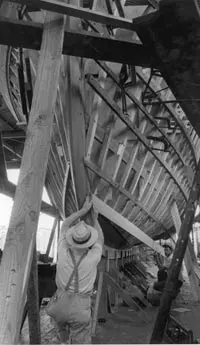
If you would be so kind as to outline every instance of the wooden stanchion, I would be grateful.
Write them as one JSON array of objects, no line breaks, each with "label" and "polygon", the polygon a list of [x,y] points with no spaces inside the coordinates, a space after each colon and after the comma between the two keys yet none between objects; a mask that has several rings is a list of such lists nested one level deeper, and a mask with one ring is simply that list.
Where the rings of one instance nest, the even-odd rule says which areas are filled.
[{"label": "wooden stanchion", "polygon": [[45,180],[53,122],[54,112],[60,69],[63,44],[65,23],[65,19],[62,15],[47,13],[45,17],[45,22],[43,28],[43,34],[33,99],[29,122],[26,133],[26,139],[23,154],[18,185],[16,191],[15,198],[6,239],[0,271],[1,278],[0,283],[0,344],[11,344],[18,343],[19,333],[21,322],[24,299],[26,295],[34,247],[42,196],[42,192]]},{"label": "wooden stanchion", "polygon": [[40,321],[39,298],[38,285],[38,275],[37,262],[36,247],[35,247],[33,252],[33,256],[31,269],[28,287],[27,292],[28,314],[29,332],[30,345],[31,344],[40,344],[41,342]]},{"label": "wooden stanchion", "polygon": [[192,227],[196,206],[195,208],[195,204],[198,200],[200,196],[200,161],[199,161],[196,172],[192,187],[186,207],[184,217],[180,230],[173,257],[165,287],[160,306],[157,316],[153,331],[150,342],[152,344],[161,344],[163,338],[166,325],[173,298],[174,291],[176,288],[178,277],[181,269],[182,263],[184,257],[188,242],[189,234]]},{"label": "wooden stanchion", "polygon": [[49,240],[46,251],[45,256],[46,256],[46,260],[48,259],[52,245],[53,239],[55,235],[56,228],[58,223],[58,218],[55,218],[54,221],[53,225],[49,239]]}]

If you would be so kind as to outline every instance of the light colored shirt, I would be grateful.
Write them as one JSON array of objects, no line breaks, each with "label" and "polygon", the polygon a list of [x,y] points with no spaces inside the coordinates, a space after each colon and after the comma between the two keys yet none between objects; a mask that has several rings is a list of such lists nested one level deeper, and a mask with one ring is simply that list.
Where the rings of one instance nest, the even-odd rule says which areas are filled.
[{"label": "light colored shirt", "polygon": [[[79,286],[79,293],[85,294],[91,292],[93,288],[96,277],[97,271],[97,266],[101,259],[102,253],[102,245],[100,242],[96,242],[91,249],[89,249],[87,254],[81,262],[78,268]],[[69,279],[74,268],[73,262],[64,236],[61,235],[61,238],[59,242],[58,249],[58,256],[56,278],[56,284],[59,289],[64,289]],[[79,258],[82,256],[83,252],[82,250],[75,250],[72,248],[76,262],[78,262]],[[74,292],[75,284],[75,276],[70,284],[69,291]]]},{"label": "light colored shirt", "polygon": [[156,263],[159,269],[164,267],[168,269],[170,265],[172,260],[173,254],[172,254],[168,257],[166,256],[164,257],[157,253],[156,253],[154,257],[155,257]]}]

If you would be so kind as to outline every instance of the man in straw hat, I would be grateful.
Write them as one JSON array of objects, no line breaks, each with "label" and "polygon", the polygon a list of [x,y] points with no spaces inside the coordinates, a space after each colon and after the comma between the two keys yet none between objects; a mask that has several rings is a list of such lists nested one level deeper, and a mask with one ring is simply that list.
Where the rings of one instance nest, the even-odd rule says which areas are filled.
[{"label": "man in straw hat", "polygon": [[[61,296],[55,315],[48,314],[52,317],[58,333],[61,343],[66,343],[69,337],[72,344],[87,344],[91,343],[91,295],[96,277],[97,271],[97,266],[101,259],[104,239],[102,230],[97,220],[97,214],[92,206],[87,197],[82,209],[74,213],[64,220],[61,230],[58,248],[58,257],[56,278],[57,294]],[[88,225],[84,220],[80,221],[80,217],[85,215],[90,211],[93,222],[93,226]]]}]

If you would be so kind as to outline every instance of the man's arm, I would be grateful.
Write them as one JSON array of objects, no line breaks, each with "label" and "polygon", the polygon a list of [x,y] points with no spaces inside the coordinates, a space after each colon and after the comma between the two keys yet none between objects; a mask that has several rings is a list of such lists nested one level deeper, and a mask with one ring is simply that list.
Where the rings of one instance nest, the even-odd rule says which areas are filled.
[{"label": "man's arm", "polygon": [[61,229],[61,234],[60,238],[62,238],[67,229],[69,229],[78,219],[86,214],[90,210],[92,206],[92,202],[87,199],[89,198],[86,198],[86,200],[83,206],[79,211],[75,212],[69,216],[69,217],[64,220]]},{"label": "man's arm", "polygon": [[98,221],[98,213],[95,207],[93,206],[91,213],[92,218],[93,222],[93,226],[98,232],[98,238],[97,243],[100,243],[102,246],[103,248],[104,241],[104,237],[102,229]]}]

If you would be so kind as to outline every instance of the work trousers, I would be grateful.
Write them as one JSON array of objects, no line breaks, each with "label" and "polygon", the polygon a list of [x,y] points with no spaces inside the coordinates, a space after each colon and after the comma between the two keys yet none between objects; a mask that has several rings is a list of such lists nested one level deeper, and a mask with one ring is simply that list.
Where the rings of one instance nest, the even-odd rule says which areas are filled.
[{"label": "work trousers", "polygon": [[52,319],[58,336],[61,343],[67,343],[69,340],[71,344],[91,344],[91,297],[86,295],[76,294],[70,292],[66,292],[65,294],[62,313],[64,312],[64,316],[63,321],[57,322],[56,320]]}]

